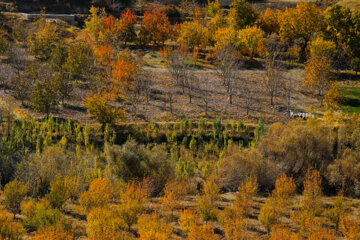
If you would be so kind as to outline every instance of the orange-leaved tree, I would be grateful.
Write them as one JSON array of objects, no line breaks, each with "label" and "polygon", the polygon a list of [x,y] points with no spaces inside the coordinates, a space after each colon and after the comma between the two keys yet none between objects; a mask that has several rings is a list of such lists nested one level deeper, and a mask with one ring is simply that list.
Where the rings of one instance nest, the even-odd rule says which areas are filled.
[{"label": "orange-leaved tree", "polygon": [[135,25],[137,20],[136,15],[128,8],[123,11],[119,20],[118,26],[119,30],[119,36],[121,41],[123,41],[126,46],[128,42],[130,42],[136,38],[136,36]]},{"label": "orange-leaved tree", "polygon": [[166,40],[170,38],[171,32],[171,26],[169,21],[168,18],[165,13],[157,9],[151,9],[153,10],[146,11],[143,18],[141,25],[140,32],[140,41],[144,44],[154,43],[156,45],[162,44],[163,45]]}]

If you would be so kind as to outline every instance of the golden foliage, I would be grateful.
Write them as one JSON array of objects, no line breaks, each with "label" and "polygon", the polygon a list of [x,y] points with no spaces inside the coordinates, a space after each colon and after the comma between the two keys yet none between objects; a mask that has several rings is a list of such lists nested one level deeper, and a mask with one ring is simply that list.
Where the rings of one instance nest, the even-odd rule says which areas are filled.
[{"label": "golden foliage", "polygon": [[310,234],[307,238],[309,240],[333,240],[335,239],[335,235],[333,231],[327,229],[321,228],[320,229]]},{"label": "golden foliage", "polygon": [[98,178],[93,180],[92,180],[90,184],[89,190],[85,192],[82,192],[79,196],[79,202],[82,207],[87,211],[89,211],[93,208],[98,207],[106,207],[109,203],[109,201],[113,193],[112,187],[110,182],[108,179],[102,178]]},{"label": "golden foliage", "polygon": [[219,239],[217,235],[215,234],[213,229],[211,226],[207,225],[202,225],[198,226],[196,225],[194,226],[193,226],[188,234],[188,240],[214,240]]},{"label": "golden foliage", "polygon": [[35,233],[32,239],[37,240],[72,240],[74,239],[74,235],[71,233],[67,231],[63,231],[63,230],[53,226],[48,226],[50,227],[45,227],[45,228],[35,232]]},{"label": "golden foliage", "polygon": [[130,182],[124,190],[120,191],[120,196],[121,204],[118,206],[117,211],[119,215],[127,225],[130,231],[131,226],[137,222],[139,217],[144,211],[144,204],[147,200],[148,193],[143,184],[143,183]]},{"label": "golden foliage", "polygon": [[87,234],[90,240],[113,240],[118,239],[123,236],[123,231],[120,229],[124,229],[126,226],[125,222],[115,213],[117,212],[104,208],[93,208],[90,212],[87,217]]},{"label": "golden foliage", "polygon": [[324,97],[325,108],[328,109],[337,109],[340,107],[339,104],[342,100],[342,96],[341,96],[339,91],[336,85],[336,83],[332,83],[329,90],[326,93]]},{"label": "golden foliage", "polygon": [[182,211],[178,220],[178,222],[180,226],[184,231],[188,233],[195,225],[198,225],[199,221],[199,216],[194,211],[187,209],[186,209]]},{"label": "golden foliage", "polygon": [[154,214],[143,216],[141,216],[138,221],[138,228],[139,236],[140,234],[139,240],[167,240],[171,238],[172,232],[172,228],[169,224],[165,222],[165,220],[160,218],[157,214],[153,213]]},{"label": "golden foliage", "polygon": [[346,239],[351,240],[356,240],[360,239],[360,220],[359,216],[355,217],[345,216],[343,216],[340,221],[340,227],[339,227],[341,232],[345,237]]},{"label": "golden foliage", "polygon": [[15,214],[20,212],[20,207],[21,203],[26,196],[28,192],[29,187],[25,184],[16,180],[14,180],[5,185],[3,193],[4,198],[5,202],[5,206],[15,215]]},{"label": "golden foliage", "polygon": [[0,209],[0,239],[9,240],[18,240],[22,239],[22,236],[25,232],[22,225],[14,220],[14,217],[9,213],[5,210]]},{"label": "golden foliage", "polygon": [[215,201],[218,200],[219,196],[219,190],[220,190],[217,182],[218,180],[216,176],[214,175],[210,175],[206,180],[203,190],[203,194],[198,196],[197,199],[197,208],[199,213],[203,219],[203,220],[207,221],[212,219],[216,219],[216,214]]},{"label": "golden foliage", "polygon": [[238,41],[238,45],[242,48],[248,49],[250,53],[250,57],[254,57],[254,56],[257,52],[258,46],[260,41],[264,41],[263,40],[265,34],[263,30],[256,26],[252,26],[254,27],[247,27],[243,29],[238,32],[238,36],[239,40]]},{"label": "golden foliage", "polygon": [[163,191],[164,195],[161,201],[162,205],[163,205],[173,212],[176,208],[180,206],[180,202],[183,197],[186,193],[187,189],[187,184],[183,181],[179,182],[173,181],[169,181],[165,186]]},{"label": "golden foliage", "polygon": [[258,192],[258,188],[257,179],[253,177],[250,177],[244,182],[240,185],[238,189],[238,193],[236,194],[236,198],[234,203],[234,207],[235,211],[242,215],[246,215],[250,213],[249,212],[253,204],[253,199],[257,193]]},{"label": "golden foliage", "polygon": [[181,26],[178,39],[176,40],[180,43],[183,43],[192,48],[197,46],[198,47],[204,47],[208,44],[209,38],[209,33],[207,28],[197,21],[194,21],[190,22],[184,22]]},{"label": "golden foliage", "polygon": [[292,233],[290,228],[289,230],[289,228],[285,226],[280,224],[275,224],[277,225],[272,226],[270,235],[269,240],[286,240],[284,239],[291,240],[301,240],[302,238],[296,233]]}]

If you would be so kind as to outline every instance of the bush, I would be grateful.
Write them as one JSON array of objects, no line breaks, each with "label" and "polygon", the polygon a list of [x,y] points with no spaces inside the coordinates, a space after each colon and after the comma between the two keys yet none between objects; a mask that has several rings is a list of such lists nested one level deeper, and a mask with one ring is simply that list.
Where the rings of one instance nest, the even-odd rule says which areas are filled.
[{"label": "bush", "polygon": [[48,201],[53,208],[62,209],[64,203],[72,196],[77,196],[77,195],[79,191],[79,178],[66,176],[67,177],[61,178],[56,179],[50,183],[50,193],[45,196]]},{"label": "bush", "polygon": [[279,212],[278,214],[276,202],[272,201],[274,200],[270,198],[271,199],[266,200],[266,201],[262,207],[261,206],[260,212],[258,218],[260,222],[265,228],[269,234],[272,227],[272,226],[278,222]]},{"label": "bush", "polygon": [[219,166],[219,176],[221,181],[222,187],[227,191],[236,191],[240,185],[244,181],[251,176],[256,177],[259,185],[259,189],[264,191],[273,188],[275,181],[276,177],[279,175],[281,170],[272,162],[264,159],[261,154],[257,149],[239,149],[236,145],[230,147],[221,156]]},{"label": "bush", "polygon": [[140,234],[139,240],[151,240],[155,239],[160,240],[165,240],[170,239],[170,238],[172,234],[172,227],[163,220],[157,214],[153,213],[153,214],[140,217],[138,221],[138,228],[139,236]]},{"label": "bush", "polygon": [[72,240],[74,239],[74,235],[70,232],[61,230],[56,227],[50,226],[51,227],[46,227],[43,229],[36,232],[35,233],[32,239],[37,240]]},{"label": "bush", "polygon": [[212,220],[216,219],[216,213],[217,213],[215,205],[215,201],[218,200],[219,196],[219,188],[217,182],[218,181],[215,175],[210,175],[207,179],[204,185],[203,194],[198,196],[197,199],[197,209],[200,215],[204,221]]},{"label": "bush", "polygon": [[21,213],[24,217],[24,223],[26,227],[31,228],[42,230],[47,227],[51,226],[55,227],[60,231],[69,231],[71,228],[71,222],[62,214],[60,210],[51,208],[49,202],[43,199],[38,202],[31,200],[26,201],[22,202],[21,207]]},{"label": "bush", "polygon": [[209,225],[204,225],[198,226],[196,225],[192,227],[188,235],[188,240],[214,240],[219,239],[217,235],[214,232],[213,228]]},{"label": "bush", "polygon": [[15,180],[5,185],[3,193],[5,200],[5,205],[14,215],[20,212],[20,209],[21,203],[26,196],[28,192],[28,186],[16,180]]},{"label": "bush", "polygon": [[172,166],[168,159],[168,153],[163,150],[159,145],[151,149],[147,148],[143,145],[139,145],[135,140],[128,140],[124,145],[120,146],[115,145],[111,146],[107,146],[105,150],[107,162],[112,175],[126,181],[136,177],[137,179],[150,178],[155,184],[155,193],[159,193],[167,180],[168,179],[174,177],[174,166]]},{"label": "bush", "polygon": [[13,216],[8,214],[9,213],[5,210],[0,209],[0,239],[18,240],[23,239],[22,237],[25,232],[22,225],[14,220]]},{"label": "bush", "polygon": [[90,240],[99,240],[120,239],[124,239],[125,235],[121,229],[124,229],[126,226],[125,222],[115,213],[117,212],[104,208],[93,208],[86,218],[88,223],[87,228],[87,234]]},{"label": "bush", "polygon": [[126,189],[120,192],[120,197],[121,203],[118,208],[118,213],[121,218],[127,225],[129,232],[131,227],[131,226],[137,222],[138,218],[144,211],[144,205],[147,200],[147,192],[143,185],[144,184],[140,184],[133,182],[129,182]]},{"label": "bush", "polygon": [[111,184],[109,180],[104,178],[99,178],[92,180],[90,184],[89,190],[85,192],[82,192],[79,196],[79,202],[82,207],[88,212],[93,208],[98,207],[106,207],[109,203],[110,198],[112,197],[113,191]]},{"label": "bush", "polygon": [[186,209],[182,211],[178,220],[178,222],[183,231],[187,232],[186,233],[190,232],[190,231],[193,227],[199,223],[199,217],[195,212],[191,210]]}]

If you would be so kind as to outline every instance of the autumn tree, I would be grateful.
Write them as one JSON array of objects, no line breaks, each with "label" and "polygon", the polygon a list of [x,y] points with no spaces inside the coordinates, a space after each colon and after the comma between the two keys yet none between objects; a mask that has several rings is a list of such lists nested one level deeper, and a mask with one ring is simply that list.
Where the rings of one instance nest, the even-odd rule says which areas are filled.
[{"label": "autumn tree", "polygon": [[86,20],[85,19],[85,24],[84,31],[88,33],[95,42],[99,41],[99,36],[103,30],[103,23],[104,25],[103,19],[105,18],[105,14],[104,10],[100,10],[100,9],[93,6],[89,9],[90,14]]},{"label": "autumn tree", "polygon": [[263,41],[264,33],[259,27],[255,26],[251,27],[247,27],[243,29],[241,29],[238,33],[238,44],[240,48],[244,48],[248,50],[250,54],[250,57],[253,58],[257,52],[258,46],[259,46],[259,42]]},{"label": "autumn tree", "polygon": [[180,214],[180,218],[179,216],[178,222],[181,228],[187,233],[195,226],[199,224],[200,220],[200,219],[196,212],[193,211],[188,209],[184,209]]},{"label": "autumn tree", "polygon": [[201,226],[196,225],[191,228],[188,234],[188,240],[215,240],[219,239],[217,235],[214,233],[214,229],[209,225],[205,224],[203,225],[199,225]]},{"label": "autumn tree", "polygon": [[86,231],[88,236],[90,240],[113,240],[122,238],[126,237],[123,229],[126,227],[124,221],[118,216],[116,212],[110,209],[102,208],[95,208],[90,211],[87,217],[87,226]]},{"label": "autumn tree", "polygon": [[104,207],[108,204],[111,197],[113,193],[113,190],[111,184],[109,180],[104,178],[99,178],[92,180],[89,187],[89,191],[83,192],[79,195],[79,199],[80,205],[85,209],[83,210],[89,211],[93,208],[100,207]]},{"label": "autumn tree", "polygon": [[164,195],[162,199],[162,205],[166,206],[170,211],[171,209],[171,213],[173,216],[173,211],[180,206],[180,202],[183,196],[185,195],[186,191],[186,184],[183,182],[169,181],[165,186],[163,191]]},{"label": "autumn tree", "polygon": [[329,90],[326,93],[324,97],[325,108],[328,109],[338,109],[340,104],[342,100],[342,98],[338,89],[336,83],[333,82],[330,86]]},{"label": "autumn tree", "polygon": [[172,234],[172,227],[161,218],[155,213],[154,213],[150,215],[141,216],[138,221],[138,231],[140,236],[139,239],[142,240],[153,240],[151,239],[165,240],[170,238]]},{"label": "autumn tree", "polygon": [[319,171],[310,168],[307,172],[304,179],[303,184],[304,189],[301,201],[301,209],[291,214],[291,219],[299,225],[301,233],[307,236],[315,233],[316,231],[321,230],[321,220],[314,218],[322,212],[322,208],[321,204],[320,199],[322,195],[321,182],[321,176]]},{"label": "autumn tree", "polygon": [[166,40],[170,38],[170,33],[171,31],[170,26],[171,28],[170,23],[165,13],[157,9],[153,9],[145,12],[141,25],[140,32],[139,38],[140,36],[140,41],[145,44],[153,43],[156,45],[162,44],[163,45]]},{"label": "autumn tree", "polygon": [[25,184],[16,180],[14,180],[5,185],[3,193],[5,200],[5,206],[13,213],[15,218],[16,214],[20,212],[20,205],[23,200],[26,196],[28,192],[29,187]]},{"label": "autumn tree", "polygon": [[80,186],[79,179],[78,177],[74,177],[66,176],[63,178],[58,178],[54,180],[50,183],[50,191],[45,197],[53,208],[62,209],[63,206],[65,202],[73,196],[77,196],[80,190]]},{"label": "autumn tree", "polygon": [[360,20],[360,15],[355,12],[352,13],[350,9],[339,5],[335,5],[326,9],[325,14],[325,18],[328,24],[327,31],[331,37],[334,42],[339,46],[346,52],[353,57],[360,57],[360,36],[358,27],[357,27]]},{"label": "autumn tree", "polygon": [[237,30],[244,28],[244,27],[253,25],[257,19],[258,15],[256,11],[251,7],[251,5],[244,0],[234,0],[230,6],[230,12],[228,16],[228,21],[230,26]]},{"label": "autumn tree", "polygon": [[68,50],[68,54],[64,67],[65,71],[68,73],[70,78],[73,79],[78,78],[89,69],[90,69],[91,65],[91,57],[92,53],[91,50],[88,45],[84,42],[77,42],[70,45]]},{"label": "autumn tree", "polygon": [[1,239],[5,239],[18,240],[23,239],[23,235],[25,234],[25,231],[23,227],[20,222],[15,221],[13,216],[6,211],[7,210],[0,209],[0,237]]},{"label": "autumn tree", "polygon": [[125,112],[117,107],[113,107],[109,104],[112,98],[110,94],[105,92],[101,93],[99,93],[101,92],[90,95],[84,100],[83,105],[87,107],[87,111],[90,117],[95,119],[104,126],[107,124],[112,124],[115,120],[124,118],[125,114]]},{"label": "autumn tree", "polygon": [[121,203],[119,207],[117,208],[117,212],[128,228],[129,232],[132,225],[136,223],[139,217],[144,211],[144,205],[147,200],[147,195],[148,193],[144,187],[144,183],[129,182],[125,190],[120,191],[120,199]]},{"label": "autumn tree", "polygon": [[339,228],[340,223],[341,219],[346,218],[348,214],[349,209],[349,205],[346,203],[342,194],[340,194],[335,198],[334,203],[332,208],[326,210],[325,213],[326,217],[333,223],[334,223],[337,231]]},{"label": "autumn tree", "polygon": [[127,43],[133,41],[136,37],[135,25],[137,20],[136,15],[129,9],[125,9],[122,13],[118,23],[119,31],[119,37],[124,43],[126,47]]},{"label": "autumn tree", "polygon": [[310,3],[306,2],[302,2],[297,4],[296,8],[286,8],[284,12],[280,16],[280,28],[279,32],[281,37],[287,39],[291,42],[297,38],[301,38],[304,42],[301,47],[301,54],[303,61],[305,58],[305,50],[314,33],[323,32],[326,26],[324,17],[324,13],[322,9],[317,8],[315,4]]},{"label": "autumn tree", "polygon": [[43,19],[41,19],[37,22],[38,26],[38,30],[32,35],[31,35],[28,43],[29,45],[29,50],[35,54],[38,59],[45,60],[50,59],[52,50],[55,46],[56,42],[57,42],[59,37],[58,28],[55,24],[48,22],[47,22]]},{"label": "autumn tree", "polygon": [[38,80],[39,76],[39,72],[38,65],[32,64],[26,64],[25,67],[24,71],[17,71],[17,75],[14,77],[10,83],[10,87],[13,91],[16,99],[22,100],[21,101],[23,105],[25,101],[26,100],[30,99],[36,80]]},{"label": "autumn tree", "polygon": [[259,18],[259,24],[262,29],[267,33],[278,33],[280,28],[280,25],[279,20],[282,13],[281,10],[272,10],[271,8],[267,8],[264,12],[260,13]]},{"label": "autumn tree", "polygon": [[321,107],[322,105],[323,107],[323,102],[326,92],[329,88],[331,85],[332,80],[333,82],[333,75],[331,71],[332,69],[331,65],[331,61],[327,58],[325,57],[321,57],[319,58],[311,58],[307,63],[305,68],[306,70],[306,76],[303,82],[303,86],[308,86],[315,90],[320,98]]},{"label": "autumn tree", "polygon": [[234,46],[234,47],[238,45],[238,40],[237,31],[232,28],[228,27],[222,27],[224,28],[219,28],[215,33],[213,37],[214,39],[215,44],[215,48],[216,50],[220,50],[228,46]]},{"label": "autumn tree", "polygon": [[215,201],[217,201],[219,197],[219,187],[217,182],[217,178],[213,175],[212,175],[207,178],[207,179],[204,185],[203,192],[202,194],[197,197],[197,209],[203,220],[206,221],[213,219],[216,219],[216,216]]},{"label": "autumn tree", "polygon": [[39,73],[39,78],[36,82],[34,86],[33,92],[31,94],[31,102],[33,107],[36,111],[46,113],[47,115],[48,116],[52,108],[57,105],[58,101],[58,93],[57,88],[58,86],[55,78],[54,77],[52,72],[45,68],[42,68],[42,71],[40,75]]},{"label": "autumn tree", "polygon": [[209,34],[208,29],[199,22],[197,21],[189,21],[181,24],[181,27],[177,41],[181,43],[185,44],[191,48],[198,47],[206,47],[208,43],[209,39]]},{"label": "autumn tree", "polygon": [[313,58],[318,58],[325,57],[329,59],[331,59],[335,56],[337,52],[336,45],[335,43],[331,41],[325,40],[321,37],[317,37],[317,38],[310,42],[309,46],[310,50],[310,56]]}]

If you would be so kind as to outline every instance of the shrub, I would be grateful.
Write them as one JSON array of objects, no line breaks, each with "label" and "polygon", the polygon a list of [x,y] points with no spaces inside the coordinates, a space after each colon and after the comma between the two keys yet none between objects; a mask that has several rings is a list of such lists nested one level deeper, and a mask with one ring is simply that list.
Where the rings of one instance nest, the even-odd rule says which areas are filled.
[{"label": "shrub", "polygon": [[310,234],[307,239],[310,240],[334,240],[335,238],[335,234],[331,230],[327,230],[327,229],[322,228]]},{"label": "shrub", "polygon": [[240,214],[245,215],[249,214],[249,212],[253,203],[253,196],[254,198],[257,193],[258,189],[257,179],[253,177],[249,177],[245,182],[240,185],[238,189],[238,193],[236,194],[236,198],[234,204],[234,208],[235,208],[237,212],[242,213]]},{"label": "shrub", "polygon": [[157,214],[153,213],[153,214],[140,217],[138,221],[138,228],[139,236],[140,234],[139,240],[151,240],[155,239],[160,240],[166,240],[170,238],[172,234],[172,227],[163,220]]},{"label": "shrub", "polygon": [[268,233],[270,232],[272,226],[278,222],[279,212],[278,214],[276,202],[271,198],[269,198],[264,204],[261,208],[260,211],[258,218],[260,222],[265,228]]},{"label": "shrub", "polygon": [[14,220],[14,217],[11,215],[5,210],[0,209],[0,239],[18,240],[22,239],[22,237],[25,232],[22,225]]},{"label": "shrub", "polygon": [[360,239],[360,219],[359,217],[355,217],[345,216],[341,218],[339,227],[342,234],[344,235],[346,239],[351,240],[356,240]]},{"label": "shrub", "polygon": [[20,212],[20,207],[21,203],[26,196],[28,191],[28,186],[16,180],[15,180],[5,185],[3,193],[5,200],[5,205],[14,215]]},{"label": "shrub", "polygon": [[171,210],[173,216],[173,211],[178,207],[180,206],[180,201],[185,194],[187,189],[186,182],[181,182],[171,181],[166,184],[164,190],[163,188],[164,195],[162,199],[161,204],[165,206],[170,210]]},{"label": "shrub", "polygon": [[347,213],[347,210],[349,210],[345,202],[344,201],[343,196],[340,195],[336,197],[333,208],[329,209],[325,212],[327,218],[333,223],[334,223],[337,230],[339,229],[339,226],[341,218],[345,217]]},{"label": "shrub", "polygon": [[79,191],[79,178],[66,176],[67,177],[61,178],[56,179],[50,183],[50,193],[46,195],[46,199],[48,200],[50,204],[53,208],[62,209],[64,203],[73,196],[77,196],[77,195]]},{"label": "shrub", "polygon": [[198,196],[197,199],[197,209],[203,220],[206,221],[214,219],[216,219],[216,214],[215,201],[218,200],[219,196],[219,189],[217,181],[218,181],[215,175],[210,175],[207,179],[204,185],[203,194]]},{"label": "shrub", "polygon": [[186,233],[190,232],[190,231],[193,227],[199,223],[199,216],[194,211],[187,209],[186,209],[182,211],[178,220],[178,222],[180,226]]},{"label": "shrub", "polygon": [[42,230],[43,229],[50,226],[56,227],[60,231],[67,231],[71,228],[71,224],[61,212],[57,209],[51,209],[49,202],[44,199],[36,203],[34,200],[30,200],[22,202],[21,207],[21,213],[24,217],[24,224],[28,227]]},{"label": "shrub", "polygon": [[248,239],[247,229],[247,225],[248,226],[243,213],[243,210],[239,210],[239,208],[233,207],[234,208],[226,207],[221,216],[221,222],[223,226],[226,239],[230,239],[239,240]]},{"label": "shrub", "polygon": [[121,203],[118,209],[118,214],[126,224],[130,230],[131,226],[136,223],[139,217],[144,211],[144,204],[147,200],[147,192],[143,184],[133,182],[129,182],[126,189],[120,192],[120,197]]},{"label": "shrub", "polygon": [[195,225],[197,226],[192,227],[188,235],[188,240],[214,240],[219,239],[217,235],[214,232],[213,228],[209,225],[203,225],[199,226]]},{"label": "shrub", "polygon": [[125,222],[117,215],[115,211],[103,208],[93,208],[88,215],[87,218],[88,225],[87,226],[87,234],[90,240],[100,240],[119,239],[124,237],[124,232],[120,229],[124,229],[126,226]]},{"label": "shrub", "polygon": [[291,240],[298,240],[302,239],[299,234],[293,233],[292,233],[290,229],[284,226],[279,224],[280,225],[276,225],[272,226],[270,235],[269,240],[282,240],[286,239]]},{"label": "shrub", "polygon": [[74,239],[74,235],[70,232],[59,229],[57,227],[49,226],[51,227],[46,227],[43,229],[36,232],[35,233],[32,239],[37,240],[72,240]]},{"label": "shrub", "polygon": [[79,202],[82,207],[87,211],[89,211],[93,208],[98,207],[106,207],[109,203],[110,198],[111,198],[113,193],[111,184],[109,180],[104,178],[98,178],[91,181],[90,186],[88,191],[84,192],[79,195]]}]

